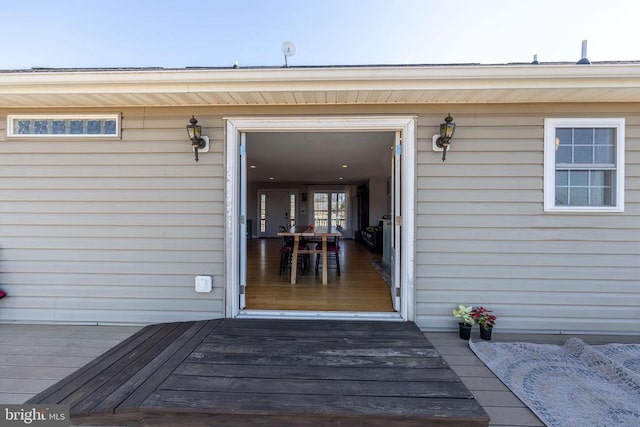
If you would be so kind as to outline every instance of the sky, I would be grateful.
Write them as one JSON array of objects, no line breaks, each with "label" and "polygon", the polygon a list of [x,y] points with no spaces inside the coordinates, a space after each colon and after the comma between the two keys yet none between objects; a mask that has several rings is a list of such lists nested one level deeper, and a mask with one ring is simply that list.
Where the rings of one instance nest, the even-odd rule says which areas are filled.
[{"label": "sky", "polygon": [[288,58],[289,66],[482,63],[487,64],[531,62],[536,53],[540,62],[575,61],[581,59],[581,40],[588,40],[588,58],[593,61],[640,60],[640,0],[281,0],[173,0],[0,0],[0,69],[29,69],[35,67],[70,68],[132,67],[231,67],[237,61],[240,66],[284,66],[282,43],[289,40],[296,45],[296,54]]}]

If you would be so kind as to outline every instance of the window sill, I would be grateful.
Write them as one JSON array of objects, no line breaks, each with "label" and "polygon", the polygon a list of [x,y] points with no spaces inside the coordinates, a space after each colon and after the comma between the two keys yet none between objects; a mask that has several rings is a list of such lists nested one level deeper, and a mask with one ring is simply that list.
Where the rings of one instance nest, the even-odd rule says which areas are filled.
[{"label": "window sill", "polygon": [[624,207],[565,207],[555,207],[551,208],[545,208],[544,211],[546,213],[595,213],[624,213]]}]

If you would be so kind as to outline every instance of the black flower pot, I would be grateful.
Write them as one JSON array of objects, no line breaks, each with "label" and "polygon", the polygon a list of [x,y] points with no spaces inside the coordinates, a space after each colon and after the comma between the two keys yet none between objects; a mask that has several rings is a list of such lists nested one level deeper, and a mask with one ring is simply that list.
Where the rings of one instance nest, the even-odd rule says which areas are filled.
[{"label": "black flower pot", "polygon": [[469,340],[471,336],[472,325],[468,325],[463,323],[459,323],[459,335],[460,339]]},{"label": "black flower pot", "polygon": [[486,340],[491,340],[492,328],[486,328],[481,326],[480,329],[480,335],[481,339]]}]

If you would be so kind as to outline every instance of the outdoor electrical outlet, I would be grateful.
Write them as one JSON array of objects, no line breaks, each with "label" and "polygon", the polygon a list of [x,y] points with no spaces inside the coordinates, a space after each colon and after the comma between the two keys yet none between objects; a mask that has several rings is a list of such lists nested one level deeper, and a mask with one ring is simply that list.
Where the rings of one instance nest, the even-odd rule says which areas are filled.
[{"label": "outdoor electrical outlet", "polygon": [[212,291],[212,280],[211,276],[196,276],[195,281],[195,291],[201,293],[208,293]]}]

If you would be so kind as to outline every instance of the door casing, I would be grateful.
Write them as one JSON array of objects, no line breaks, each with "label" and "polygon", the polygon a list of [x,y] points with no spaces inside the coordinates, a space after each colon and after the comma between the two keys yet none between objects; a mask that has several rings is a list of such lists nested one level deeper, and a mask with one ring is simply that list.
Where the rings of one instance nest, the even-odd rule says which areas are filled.
[{"label": "door casing", "polygon": [[[402,223],[400,239],[402,254],[400,262],[401,297],[399,313],[403,320],[413,321],[415,316],[415,200],[417,132],[417,116],[397,116],[373,115],[371,116],[294,116],[272,117],[225,117],[226,125],[226,140],[225,144],[226,158],[225,217],[225,255],[226,265],[225,316],[229,318],[237,317],[240,312],[240,265],[239,254],[242,246],[241,237],[241,224],[242,220],[240,212],[241,181],[240,177],[241,165],[241,135],[246,132],[277,131],[282,132],[377,131],[387,131],[402,132],[402,181],[400,185],[402,192]],[[354,317],[363,318],[355,313]],[[341,315],[348,317],[348,312]]]}]

